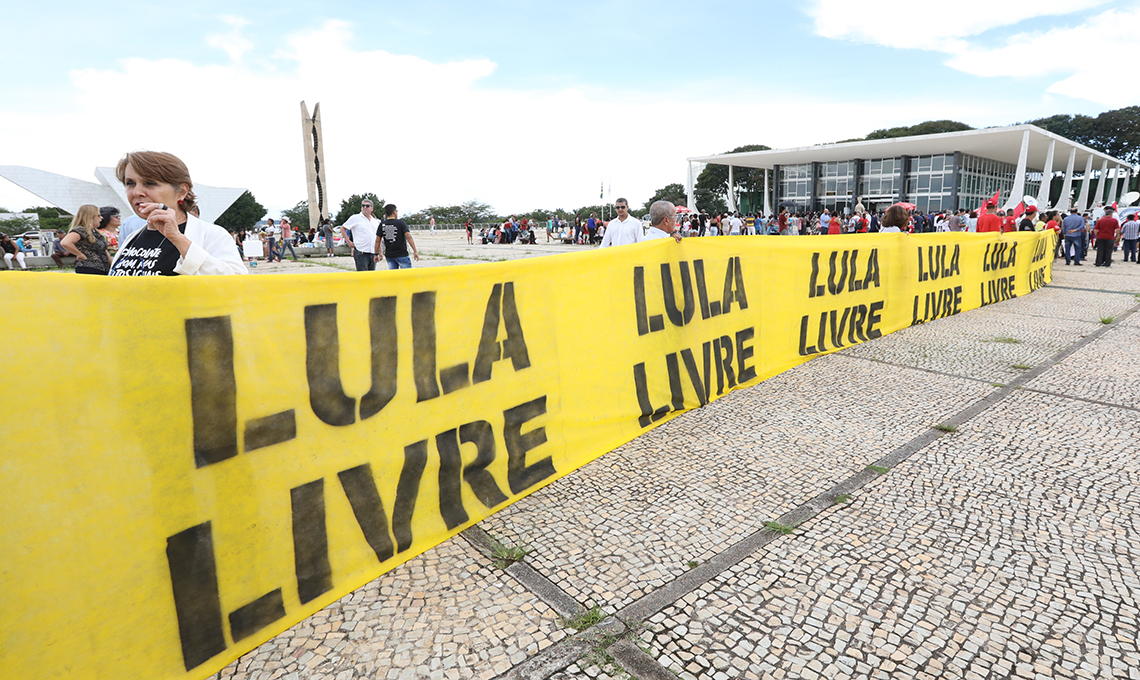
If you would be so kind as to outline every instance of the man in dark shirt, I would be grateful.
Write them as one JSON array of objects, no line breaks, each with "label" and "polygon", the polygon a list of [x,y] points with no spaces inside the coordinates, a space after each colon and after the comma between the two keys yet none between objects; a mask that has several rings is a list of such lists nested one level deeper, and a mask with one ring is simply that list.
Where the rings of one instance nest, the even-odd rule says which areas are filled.
[{"label": "man in dark shirt", "polygon": [[1095,266],[1109,267],[1112,263],[1112,253],[1120,234],[1120,224],[1113,215],[1113,208],[1106,207],[1104,216],[1095,224],[1096,248],[1096,259]]},{"label": "man in dark shirt", "polygon": [[378,230],[376,238],[376,251],[382,254],[386,261],[389,269],[412,268],[411,260],[408,255],[408,248],[410,244],[415,260],[419,261],[418,250],[405,222],[398,218],[397,207],[393,204],[387,204],[384,209],[385,217]]},{"label": "man in dark shirt", "polygon": [[1037,216],[1036,211],[1036,207],[1030,205],[1026,210],[1022,219],[1018,223],[1018,231],[1026,231],[1031,232],[1036,230],[1035,223]]}]

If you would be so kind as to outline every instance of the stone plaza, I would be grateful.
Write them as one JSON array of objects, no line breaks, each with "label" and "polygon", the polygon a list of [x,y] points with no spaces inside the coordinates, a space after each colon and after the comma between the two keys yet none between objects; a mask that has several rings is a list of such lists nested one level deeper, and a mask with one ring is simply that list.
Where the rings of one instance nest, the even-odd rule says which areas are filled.
[{"label": "stone plaza", "polygon": [[[1108,269],[1055,266],[1053,283],[1030,295],[905,330],[817,359],[667,422],[377,579],[241,657],[214,677],[221,679],[264,680],[611,678],[728,680],[770,678],[1140,678],[1140,537],[1139,448],[1140,266],[1118,262]],[[467,246],[461,233],[416,234],[425,265],[499,260],[571,250],[574,246]],[[321,263],[263,266],[253,271],[321,271],[352,266],[347,257]],[[495,544],[527,549],[525,558],[508,566],[495,555]]]}]

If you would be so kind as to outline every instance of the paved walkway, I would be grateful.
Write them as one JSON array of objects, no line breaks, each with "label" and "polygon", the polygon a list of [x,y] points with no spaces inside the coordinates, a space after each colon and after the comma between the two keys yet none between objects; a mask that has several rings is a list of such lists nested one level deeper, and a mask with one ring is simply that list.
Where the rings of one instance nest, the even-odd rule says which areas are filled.
[{"label": "paved walkway", "polygon": [[[1140,265],[1118,263],[1110,269],[1056,266],[1054,284],[1028,296],[906,330],[814,361],[685,414],[547,487],[357,591],[243,657],[217,676],[242,679],[471,678],[671,678],[731,680],[742,678],[1140,678],[1140,315]],[[501,570],[487,554],[490,539],[530,549],[526,559]],[[580,633],[567,625],[569,617],[585,623],[591,614],[606,618]]]}]

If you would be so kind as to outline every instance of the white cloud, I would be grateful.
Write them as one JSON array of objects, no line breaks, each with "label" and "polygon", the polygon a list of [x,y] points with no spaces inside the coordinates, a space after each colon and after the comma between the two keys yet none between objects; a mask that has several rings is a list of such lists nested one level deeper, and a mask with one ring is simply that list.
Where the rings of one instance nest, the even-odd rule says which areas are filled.
[{"label": "white cloud", "polygon": [[[255,47],[264,58],[213,66],[172,59],[130,59],[111,69],[73,71],[70,89],[55,98],[61,109],[51,116],[27,113],[17,101],[0,104],[0,140],[4,140],[1,164],[25,165],[88,180],[95,165],[113,165],[125,151],[140,149],[168,150],[184,158],[196,181],[210,185],[247,187],[274,212],[306,198],[299,102],[321,105],[329,195],[334,208],[351,193],[374,191],[406,212],[478,198],[504,212],[546,207],[572,208],[597,202],[599,181],[638,205],[664,184],[685,181],[685,157],[720,152],[748,142],[777,147],[807,145],[864,135],[872,129],[912,123],[933,117],[925,103],[872,102],[844,109],[842,116],[808,96],[798,97],[794,106],[781,105],[776,92],[759,91],[755,100],[718,101],[700,109],[655,93],[560,90],[495,89],[484,84],[497,65],[482,59],[444,63],[352,46],[357,42],[352,25],[333,20],[317,29],[291,35],[271,49]],[[974,103],[967,101],[946,103],[936,115],[984,124],[1021,118],[1014,102]],[[35,200],[0,181],[0,204],[19,210]]]},{"label": "white cloud", "polygon": [[968,46],[962,39],[978,35],[988,30],[1011,25],[1036,17],[1062,15],[1105,4],[1110,0],[1036,0],[1032,3],[1004,0],[957,0],[952,7],[942,3],[916,3],[911,0],[816,0],[808,6],[807,12],[815,21],[815,33],[823,37],[894,47],[953,52]]},{"label": "white cloud", "polygon": [[1067,76],[1048,87],[1049,93],[1084,99],[1115,108],[1137,103],[1140,98],[1123,86],[1121,76],[1127,67],[1119,66],[1128,59],[1128,47],[1140,32],[1140,9],[1134,7],[1125,10],[1109,9],[1072,26],[1064,23],[1048,30],[1024,31],[1009,35],[981,34],[1035,18],[1061,16],[1107,4],[1107,0],[1039,0],[1033,3],[1006,3],[981,0],[959,0],[951,13],[941,4],[918,5],[898,0],[873,0],[857,3],[840,0],[817,0],[808,11],[815,21],[815,33],[824,37],[905,49],[919,49],[944,53],[949,67],[977,76],[1036,77],[1055,75]]},{"label": "white cloud", "polygon": [[232,29],[228,32],[207,36],[207,45],[222,50],[234,61],[239,61],[245,53],[253,48],[253,44],[241,35],[241,29],[251,23],[243,18],[231,15],[223,15],[220,19]]}]

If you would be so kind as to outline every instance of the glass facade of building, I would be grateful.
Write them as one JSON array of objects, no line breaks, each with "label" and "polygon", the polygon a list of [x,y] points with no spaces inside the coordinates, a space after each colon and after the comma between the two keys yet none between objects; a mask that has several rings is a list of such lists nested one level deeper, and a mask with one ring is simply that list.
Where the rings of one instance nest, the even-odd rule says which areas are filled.
[{"label": "glass facade of building", "polygon": [[871,209],[892,204],[897,201],[898,193],[901,183],[900,179],[902,164],[901,159],[891,158],[876,159],[860,161],[860,175],[858,195],[862,200],[866,208]]},{"label": "glass facade of building", "polygon": [[[1013,189],[1016,165],[970,155],[951,152],[945,154],[872,159],[861,159],[780,166],[775,189],[775,203],[794,201],[801,210],[849,210],[861,201],[867,209],[878,210],[899,201],[913,202],[923,213],[960,208],[975,209],[985,199],[1000,191],[1003,203]],[[1040,169],[1027,169],[1024,194],[1036,195],[1040,186]]]},{"label": "glass facade of building", "polygon": [[[1013,187],[1016,175],[1016,165],[970,155],[963,154],[958,184],[958,202],[961,208],[976,209],[983,201],[992,197],[994,193],[1000,192],[1002,198],[1008,197]],[[1025,194],[1036,196],[1040,188],[1040,177],[1043,171],[1028,169],[1025,185]]]},{"label": "glass facade of building", "polygon": [[907,169],[905,190],[907,202],[914,203],[922,213],[954,208],[952,204],[955,154],[945,154],[908,157],[907,162]]},{"label": "glass facade of building", "polygon": [[855,161],[824,162],[818,165],[818,176],[816,180],[816,204],[833,212],[837,210],[841,211],[845,208],[853,208],[855,203],[853,199],[855,186]]},{"label": "glass facade of building", "polygon": [[812,164],[784,165],[779,168],[779,176],[777,184],[777,194],[779,198],[777,203],[785,201],[794,201],[801,210],[810,210],[811,198],[811,186]]}]

